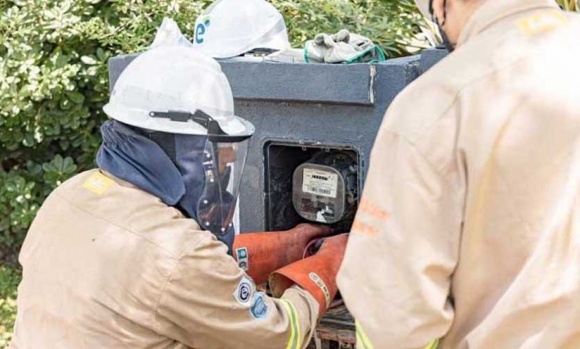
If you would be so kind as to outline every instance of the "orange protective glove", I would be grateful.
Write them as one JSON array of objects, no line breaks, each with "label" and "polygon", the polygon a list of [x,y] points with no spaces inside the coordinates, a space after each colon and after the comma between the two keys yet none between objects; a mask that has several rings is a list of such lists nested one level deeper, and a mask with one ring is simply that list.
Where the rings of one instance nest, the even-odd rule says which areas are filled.
[{"label": "orange protective glove", "polygon": [[255,283],[260,284],[268,280],[268,275],[275,270],[302,259],[307,245],[314,239],[331,235],[333,230],[325,226],[309,224],[301,224],[287,231],[271,232],[244,233],[236,236],[233,246],[233,254],[239,265],[253,279]]},{"label": "orange protective glove", "polygon": [[271,274],[269,279],[272,293],[275,297],[280,297],[287,289],[295,284],[301,287],[311,294],[317,301],[320,307],[319,318],[323,315],[329,307],[337,292],[336,277],[344,255],[348,239],[348,234],[343,234],[333,237],[325,238],[318,252],[314,255],[289,265]]}]

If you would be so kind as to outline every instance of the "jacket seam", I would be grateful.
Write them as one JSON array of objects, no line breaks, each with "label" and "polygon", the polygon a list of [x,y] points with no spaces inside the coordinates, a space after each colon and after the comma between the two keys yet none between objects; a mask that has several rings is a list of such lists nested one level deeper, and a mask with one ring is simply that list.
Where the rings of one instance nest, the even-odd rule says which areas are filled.
[{"label": "jacket seam", "polygon": [[189,254],[193,250],[195,250],[203,242],[199,241],[197,243],[181,255],[176,261],[175,265],[174,265],[166,278],[162,288],[154,310],[154,317],[157,318],[159,308],[163,297],[168,288],[168,286],[172,279],[178,267],[181,265],[183,257]]}]

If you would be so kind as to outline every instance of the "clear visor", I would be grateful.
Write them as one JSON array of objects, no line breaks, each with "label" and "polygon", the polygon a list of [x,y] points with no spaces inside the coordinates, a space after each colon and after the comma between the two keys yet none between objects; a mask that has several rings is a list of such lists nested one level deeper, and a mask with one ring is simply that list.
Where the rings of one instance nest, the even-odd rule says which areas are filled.
[{"label": "clear visor", "polygon": [[248,150],[249,139],[238,142],[221,142],[208,140],[204,150],[202,165],[205,176],[205,184],[204,189],[197,206],[197,217],[202,228],[210,231],[215,235],[219,236],[225,234],[233,228],[233,218],[239,191],[239,187],[243,171]]}]

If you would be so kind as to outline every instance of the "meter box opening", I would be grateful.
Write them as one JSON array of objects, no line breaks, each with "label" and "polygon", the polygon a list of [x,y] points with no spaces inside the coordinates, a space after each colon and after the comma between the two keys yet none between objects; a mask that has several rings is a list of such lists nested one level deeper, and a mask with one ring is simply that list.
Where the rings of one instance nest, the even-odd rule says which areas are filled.
[{"label": "meter box opening", "polygon": [[360,179],[361,169],[359,152],[350,146],[340,145],[321,145],[284,141],[267,141],[264,148],[265,180],[264,190],[266,211],[265,216],[267,230],[287,230],[300,223],[307,222],[329,225],[336,231],[348,232],[352,224],[358,203],[360,190]]}]

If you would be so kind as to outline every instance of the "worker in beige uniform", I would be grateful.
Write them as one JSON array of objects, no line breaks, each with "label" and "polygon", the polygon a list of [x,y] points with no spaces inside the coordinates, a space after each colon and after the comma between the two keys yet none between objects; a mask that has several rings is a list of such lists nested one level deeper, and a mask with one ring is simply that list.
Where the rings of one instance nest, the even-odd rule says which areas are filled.
[{"label": "worker in beige uniform", "polygon": [[[336,292],[335,278],[346,243],[345,235],[325,239],[316,255],[301,259],[310,240],[331,234],[331,229],[303,224],[287,232],[235,235],[232,219],[249,139],[255,129],[250,123],[234,115],[231,89],[218,63],[193,49],[175,46],[152,49],[136,58],[121,75],[104,110],[112,118],[102,126],[103,144],[97,156],[98,169],[82,173],[65,182],[52,193],[43,205],[29,231],[20,255],[24,276],[18,292],[18,311],[11,349],[191,348],[204,349],[221,348],[304,348],[313,334],[315,325]],[[273,298],[258,289],[256,284],[266,281],[270,275],[273,293],[281,298]]]},{"label": "worker in beige uniform", "polygon": [[400,94],[387,112],[372,153],[365,188],[338,278],[339,288],[348,308],[357,320],[358,348],[401,349],[436,347],[447,349],[580,349],[580,130],[580,17],[564,12],[551,0],[417,0],[419,7],[439,25],[448,47],[454,51]]}]

